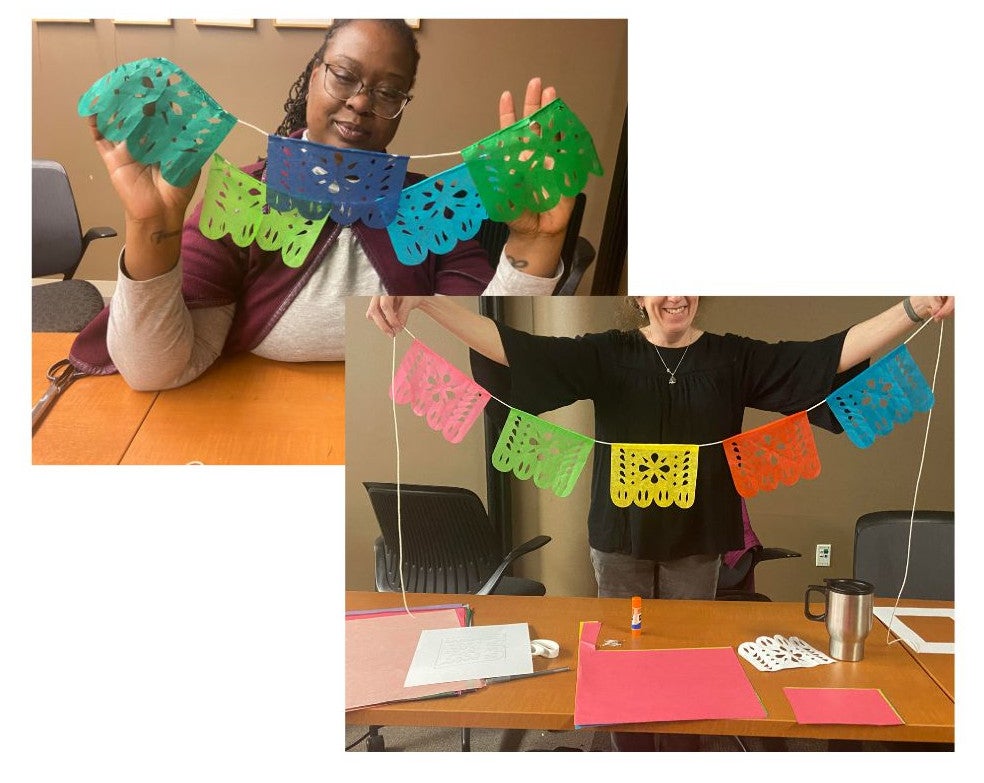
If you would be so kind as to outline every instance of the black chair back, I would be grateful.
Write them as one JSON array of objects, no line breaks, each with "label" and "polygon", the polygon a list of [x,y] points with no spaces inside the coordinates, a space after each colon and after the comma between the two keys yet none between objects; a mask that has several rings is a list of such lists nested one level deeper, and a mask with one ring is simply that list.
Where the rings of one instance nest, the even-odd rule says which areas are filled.
[{"label": "black chair back", "polygon": [[[893,510],[868,513],[858,518],[855,531],[853,577],[874,583],[876,597],[897,597],[905,577],[903,598],[954,601],[954,511],[917,510],[913,519],[911,545],[909,541],[911,510]],[[908,554],[908,574],[905,573]]]},{"label": "black chair back", "polygon": [[382,534],[376,542],[376,588],[380,591],[401,591],[427,593],[477,593],[485,589],[500,594],[543,595],[546,588],[538,581],[505,575],[505,569],[514,559],[548,542],[550,537],[538,536],[505,556],[481,498],[466,488],[429,485],[364,482]]}]

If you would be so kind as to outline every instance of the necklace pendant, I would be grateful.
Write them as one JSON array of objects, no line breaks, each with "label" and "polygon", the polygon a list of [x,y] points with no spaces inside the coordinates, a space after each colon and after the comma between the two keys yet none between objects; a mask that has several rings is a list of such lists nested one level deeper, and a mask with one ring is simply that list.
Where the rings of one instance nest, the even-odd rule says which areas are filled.
[{"label": "necklace pendant", "polygon": [[675,377],[672,373],[669,380],[669,384],[676,384],[677,382]]}]

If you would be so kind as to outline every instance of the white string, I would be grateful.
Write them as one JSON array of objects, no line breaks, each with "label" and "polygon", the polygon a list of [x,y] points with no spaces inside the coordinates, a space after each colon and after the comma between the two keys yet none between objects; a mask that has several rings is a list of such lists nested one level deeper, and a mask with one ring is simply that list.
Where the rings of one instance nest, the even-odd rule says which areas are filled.
[{"label": "white string", "polygon": [[452,151],[454,152],[439,153],[420,155],[413,155],[407,156],[411,159],[415,160],[440,157],[457,156],[461,154],[461,151]]},{"label": "white string", "polygon": [[[406,156],[410,159],[415,160],[442,157],[457,156],[461,154],[461,150],[449,152]],[[236,118],[237,123],[241,124],[255,131],[268,139],[273,134],[269,134],[258,127],[241,119]]]},{"label": "white string", "polygon": [[396,351],[396,340],[394,335],[392,342],[391,382],[391,395],[395,442],[396,466],[396,491],[398,538],[398,567],[400,575],[401,593],[404,607],[408,615],[413,616],[407,603],[403,567],[402,513],[401,505],[400,470],[400,452],[398,423],[394,390],[395,385]]},{"label": "white string", "polygon": [[[932,408],[930,408],[926,422],[924,436],[915,485],[910,516],[905,566],[901,585],[886,628],[886,644],[891,645],[901,640],[901,637],[891,640],[891,629],[907,578],[910,562],[912,537],[914,526],[914,518],[918,500],[918,492],[924,465],[932,414]],[[940,321],[940,336],[931,389],[935,394],[935,386],[942,352],[943,332],[943,321]],[[916,333],[931,322],[927,321],[918,329]]]},{"label": "white string", "polygon": [[[483,389],[491,398],[506,407],[528,416],[533,415],[521,410],[500,399],[487,390]],[[731,438],[726,438],[718,441],[700,444],[696,444],[695,448],[704,448],[717,445],[721,445]],[[903,344],[907,343],[932,321],[926,321],[907,338]],[[807,413],[827,403],[828,398],[825,398],[803,411]],[[613,446],[616,443],[589,438],[597,444]],[[417,339],[405,325],[403,329],[413,340]],[[941,341],[942,339],[942,321],[941,323]],[[939,354],[937,360],[937,370],[939,362]],[[934,385],[935,383],[935,374],[934,376]],[[586,438],[587,436],[580,435]],[[574,433],[579,435],[581,433]]]},{"label": "white string", "polygon": [[241,119],[237,118],[237,122],[242,125],[255,131],[263,136],[268,139],[269,138],[269,134],[256,126],[249,123]]}]

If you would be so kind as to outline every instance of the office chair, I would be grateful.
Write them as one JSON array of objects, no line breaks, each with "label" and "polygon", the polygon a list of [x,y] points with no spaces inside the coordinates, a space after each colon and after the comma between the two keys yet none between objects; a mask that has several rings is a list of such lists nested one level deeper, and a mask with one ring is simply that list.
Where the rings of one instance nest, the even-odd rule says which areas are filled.
[{"label": "office chair", "polygon": [[876,597],[896,597],[899,593],[906,568],[907,552],[909,561],[902,597],[954,601],[954,511],[916,510],[913,518],[911,548],[909,544],[911,509],[879,511],[863,514],[856,522],[855,531],[853,577],[873,583]]},{"label": "office chair", "polygon": [[[586,202],[586,196],[583,192],[577,195],[561,253],[564,264],[564,271],[554,290],[553,295],[574,295],[585,272],[594,260],[596,252],[590,241],[579,235],[582,220]],[[507,224],[486,219],[482,224],[475,238],[487,252],[491,264],[497,264],[509,232]]]},{"label": "office chair", "polygon": [[754,578],[755,568],[759,563],[773,560],[800,557],[801,553],[789,549],[773,547],[764,547],[759,545],[746,551],[734,566],[727,566],[723,561],[719,573],[716,600],[736,600],[771,601],[769,597],[755,590]]},{"label": "office chair", "polygon": [[83,235],[73,192],[65,169],[55,161],[34,159],[32,163],[32,278],[60,275],[61,280],[32,286],[32,332],[78,332],[104,308],[103,298],[97,287],[88,281],[73,278],[90,242],[96,239],[117,236],[116,230],[110,227],[89,228]]},{"label": "office chair", "polygon": [[397,515],[397,485],[389,483],[364,482],[382,533],[375,541],[376,591],[400,592],[405,585],[406,592],[544,596],[546,590],[543,584],[534,580],[507,575],[506,570],[516,559],[544,545],[552,539],[540,534],[504,555],[496,533],[480,498],[469,490],[458,487],[400,484],[400,524],[403,548],[402,557],[403,581],[400,576],[400,544]]},{"label": "office chair", "polygon": [[[552,539],[544,535],[535,536],[504,556],[498,538],[482,502],[476,494],[464,488],[444,486],[405,484],[399,486],[399,516],[397,509],[397,485],[392,483],[364,482],[382,534],[374,541],[376,591],[397,592],[405,588],[407,592],[518,595],[540,596],[546,594],[545,586],[538,581],[505,575],[506,570],[516,559],[548,543]],[[384,751],[384,739],[379,733],[380,726],[370,726],[366,735],[367,751]],[[470,751],[470,728],[461,728],[462,751]],[[400,533],[402,529],[402,584],[400,574]]]},{"label": "office chair", "polygon": [[789,549],[774,547],[764,547],[752,528],[744,498],[741,501],[744,530],[743,548],[724,554],[719,572],[716,600],[737,600],[770,601],[769,597],[756,591],[754,579],[755,568],[759,563],[773,560],[800,557],[801,553]]}]

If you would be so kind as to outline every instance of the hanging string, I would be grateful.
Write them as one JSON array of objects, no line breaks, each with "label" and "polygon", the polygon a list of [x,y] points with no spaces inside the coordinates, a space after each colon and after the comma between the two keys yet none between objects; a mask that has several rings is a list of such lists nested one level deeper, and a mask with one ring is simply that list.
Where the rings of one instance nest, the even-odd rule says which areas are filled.
[{"label": "hanging string", "polygon": [[[444,153],[437,153],[421,155],[413,155],[407,156],[409,159],[416,160],[442,157],[461,156],[461,150]],[[258,127],[241,119],[236,118],[238,124],[240,124],[255,131],[268,140],[271,134],[269,134]]]},{"label": "hanging string", "polygon": [[263,136],[269,140],[269,135],[264,131],[256,126],[249,123],[241,119],[237,118],[237,123],[242,125],[255,131]]},{"label": "hanging string", "polygon": [[402,512],[401,505],[400,470],[400,448],[397,413],[394,393],[396,365],[396,340],[394,335],[392,342],[391,380],[391,398],[393,402],[392,408],[395,442],[396,466],[396,491],[397,513],[398,545],[398,569],[400,574],[401,592],[404,607],[408,615],[413,616],[407,603],[403,564]]},{"label": "hanging string", "polygon": [[416,160],[441,157],[460,156],[461,151],[452,151],[454,152],[438,153],[419,155],[413,155],[407,156],[412,160]]},{"label": "hanging string", "polygon": [[[913,495],[909,526],[905,567],[901,584],[886,627],[886,644],[891,645],[901,640],[901,636],[891,640],[891,630],[906,582],[910,563],[912,538],[915,514],[918,501],[918,493],[923,470],[929,435],[933,409],[930,408],[927,417],[922,448]],[[932,379],[931,388],[935,395],[935,386],[941,358],[943,339],[943,322],[940,320],[940,333],[938,351]],[[931,322],[926,320],[912,336]]]},{"label": "hanging string", "polygon": [[[501,404],[507,408],[514,410],[526,416],[532,415],[513,406],[497,397],[485,389],[490,398]],[[912,339],[924,328],[932,321],[927,321],[922,324],[905,340],[903,344],[907,343]],[[695,445],[696,448],[706,448],[711,446],[722,445],[728,438],[717,441]],[[807,413],[827,403],[828,398],[825,398],[803,411]],[[610,442],[589,438],[597,444],[612,446],[617,444]],[[405,325],[403,329],[413,340],[417,339]],[[938,353],[937,360],[937,370],[939,363],[940,357]],[[942,344],[942,321],[941,323],[941,346]]]}]

